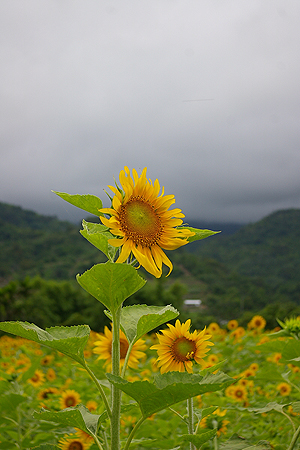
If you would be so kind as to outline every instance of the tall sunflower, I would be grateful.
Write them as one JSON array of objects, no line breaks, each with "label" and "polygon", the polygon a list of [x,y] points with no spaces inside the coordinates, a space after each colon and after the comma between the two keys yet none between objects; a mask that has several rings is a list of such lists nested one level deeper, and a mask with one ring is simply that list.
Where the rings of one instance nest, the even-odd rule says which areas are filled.
[{"label": "tall sunflower", "polygon": [[[104,329],[104,334],[99,332],[98,336],[98,340],[94,342],[95,348],[94,346],[93,352],[99,355],[97,359],[102,359],[106,360],[105,365],[109,371],[111,367],[112,355],[112,338],[113,340],[112,332],[106,325]],[[138,364],[138,360],[144,358],[146,354],[142,351],[146,349],[145,341],[143,339],[139,339],[132,347],[130,355],[128,361],[128,366],[132,368],[136,368]],[[129,346],[128,341],[123,331],[120,329],[120,365],[123,366],[125,361],[125,359]]]},{"label": "tall sunflower", "polygon": [[188,238],[195,234],[187,229],[176,228],[183,223],[182,219],[184,215],[178,207],[172,210],[168,209],[175,201],[174,195],[164,195],[164,188],[159,196],[160,185],[157,179],[153,182],[146,177],[147,168],[144,168],[139,177],[135,169],[132,170],[133,179],[129,170],[125,165],[119,176],[122,188],[108,186],[114,193],[111,208],[103,208],[99,212],[109,215],[110,219],[100,216],[101,220],[117,238],[108,240],[111,245],[117,247],[122,247],[117,263],[123,263],[133,254],[138,263],[158,279],[162,273],[162,264],[168,265],[170,274],[173,267],[171,262],[163,250],[174,250],[188,243]]},{"label": "tall sunflower", "polygon": [[192,333],[188,332],[192,321],[189,318],[185,323],[181,324],[179,320],[176,320],[175,326],[168,324],[169,330],[162,330],[158,337],[159,343],[150,348],[157,350],[158,355],[157,364],[162,374],[171,371],[187,372],[192,373],[193,360],[194,361],[199,364],[204,364],[203,358],[209,350],[209,346],[215,345],[212,342],[208,341],[211,337],[208,333],[207,335],[205,329],[200,332],[196,330]]}]

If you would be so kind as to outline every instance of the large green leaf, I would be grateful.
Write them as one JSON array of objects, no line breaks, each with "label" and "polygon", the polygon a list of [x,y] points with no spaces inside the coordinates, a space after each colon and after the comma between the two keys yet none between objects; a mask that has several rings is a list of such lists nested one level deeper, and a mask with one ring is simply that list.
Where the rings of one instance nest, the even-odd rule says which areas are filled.
[{"label": "large green leaf", "polygon": [[79,208],[92,214],[97,216],[104,215],[98,211],[102,208],[102,200],[97,197],[93,195],[88,194],[84,195],[76,194],[70,194],[56,191],[52,190],[52,192],[59,196],[64,200]]},{"label": "large green leaf", "polygon": [[99,264],[94,266],[81,275],[77,275],[77,281],[82,287],[110,310],[114,314],[117,309],[121,306],[124,300],[141,288],[145,284],[145,280],[140,277],[136,269],[127,264],[121,264],[108,262],[104,264]]},{"label": "large green leaf", "polygon": [[153,384],[148,381],[140,381],[130,382],[125,380],[120,377],[109,374],[105,374],[111,383],[137,401],[144,417],[148,417],[157,412],[186,399],[209,392],[221,390],[231,384],[235,380],[221,372],[214,374],[210,374],[203,377],[197,374],[193,374],[176,372],[171,372],[156,376]]},{"label": "large green leaf", "polygon": [[211,439],[216,435],[217,431],[216,429],[211,429],[213,430],[201,430],[196,434],[190,435],[192,434],[188,434],[180,436],[181,439],[186,442],[187,441],[192,443],[198,448],[203,444]]},{"label": "large green leaf", "polygon": [[34,341],[45,346],[59,351],[80,363],[84,363],[84,358],[83,351],[89,338],[90,332],[89,326],[83,325],[68,327],[59,327],[59,326],[48,328],[44,330],[33,324],[26,322],[0,322],[0,330]]},{"label": "large green leaf", "polygon": [[186,229],[195,233],[194,235],[188,238],[188,241],[191,242],[198,240],[200,240],[213,235],[216,234],[220,233],[222,231],[213,231],[205,229],[199,229],[191,227],[178,227],[178,230],[184,230]]},{"label": "large green leaf", "polygon": [[273,410],[278,412],[283,413],[283,408],[289,404],[290,403],[283,404],[279,404],[276,402],[269,402],[269,403],[262,407],[258,408],[253,407],[251,408],[247,408],[248,411],[258,413],[265,413],[269,412]]},{"label": "large green leaf", "polygon": [[[121,327],[130,343],[135,342],[143,336],[164,323],[173,319],[179,315],[179,313],[172,305],[162,306],[133,305],[122,308],[121,313]],[[109,312],[107,315],[112,318]]]},{"label": "large green leaf", "polygon": [[117,248],[109,244],[108,240],[115,237],[109,232],[107,227],[101,224],[86,222],[84,219],[82,222],[83,228],[80,232],[86,239],[98,249],[104,253],[109,259],[113,259],[117,250]]},{"label": "large green leaf", "polygon": [[247,440],[237,435],[234,435],[225,443],[220,446],[220,450],[270,450],[275,447],[272,447],[269,442],[264,441],[260,441],[256,444],[252,444]]},{"label": "large green leaf", "polygon": [[54,422],[59,424],[63,426],[70,426],[78,428],[82,430],[91,435],[96,435],[97,431],[98,421],[100,416],[96,414],[92,414],[86,407],[80,404],[74,407],[72,407],[59,411],[50,411],[43,409],[39,412],[35,411],[34,414],[34,418]]}]

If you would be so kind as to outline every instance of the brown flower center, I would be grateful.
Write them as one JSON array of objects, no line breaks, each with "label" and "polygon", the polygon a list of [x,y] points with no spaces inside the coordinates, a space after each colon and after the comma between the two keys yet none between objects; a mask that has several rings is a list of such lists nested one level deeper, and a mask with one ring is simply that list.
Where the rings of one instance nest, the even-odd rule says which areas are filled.
[{"label": "brown flower center", "polygon": [[65,399],[65,403],[67,407],[76,406],[77,403],[75,398],[72,396],[70,396]]},{"label": "brown flower center", "polygon": [[174,360],[181,361],[181,362],[188,361],[193,359],[196,351],[196,345],[194,341],[190,340],[185,337],[181,337],[176,339],[173,343],[171,347],[171,352]]},{"label": "brown flower center", "polygon": [[83,450],[84,447],[83,447],[82,443],[81,443],[78,441],[72,441],[68,447],[68,450]]},{"label": "brown flower center", "polygon": [[120,341],[120,357],[121,359],[125,359],[129,345],[127,341],[121,338]]},{"label": "brown flower center", "polygon": [[158,240],[162,233],[162,227],[161,220],[151,203],[146,201],[140,196],[131,197],[129,201],[123,205],[121,205],[118,217],[121,229],[124,232],[125,236],[133,240],[136,245],[141,245],[144,247],[150,247],[157,243]]}]

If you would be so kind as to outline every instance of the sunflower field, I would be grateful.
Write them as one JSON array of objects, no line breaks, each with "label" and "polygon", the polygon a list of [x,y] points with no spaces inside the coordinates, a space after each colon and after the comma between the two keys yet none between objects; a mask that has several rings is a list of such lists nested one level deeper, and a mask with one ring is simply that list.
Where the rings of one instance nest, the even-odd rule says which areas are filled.
[{"label": "sunflower field", "polygon": [[43,329],[30,322],[0,322],[0,330],[5,333],[0,340],[0,449],[71,450],[144,450],[148,449],[193,450],[240,450],[297,449],[300,432],[300,395],[299,391],[300,349],[300,318],[291,318],[279,323],[279,330],[265,331],[266,320],[260,316],[254,316],[245,330],[236,320],[230,320],[225,328],[214,322],[201,330],[193,330],[190,318],[182,324],[178,318],[179,312],[172,306],[126,305],[125,301],[147,283],[137,272],[140,266],[156,278],[160,278],[166,265],[170,274],[174,266],[165,252],[214,235],[215,231],[196,229],[183,225],[184,214],[179,208],[169,209],[175,202],[175,195],[165,195],[157,179],[153,182],[146,177],[146,167],[141,175],[125,166],[119,175],[120,185],[108,186],[113,193],[110,208],[103,208],[101,199],[92,195],[72,195],[55,191],[59,197],[84,210],[99,217],[102,223],[82,222],[82,236],[104,254],[108,261],[93,266],[77,277],[78,284],[106,308],[104,312],[111,322],[111,330],[106,325],[103,333],[93,333],[87,325],[67,327],[59,326]]},{"label": "sunflower field", "polygon": [[[195,420],[195,435],[205,442],[194,448],[209,449],[299,449],[297,442],[292,448],[291,443],[300,424],[300,343],[297,336],[300,331],[300,319],[291,319],[282,324],[282,330],[264,331],[265,321],[261,316],[255,316],[246,329],[239,327],[237,321],[232,320],[222,328],[216,323],[211,323],[206,330],[213,345],[201,364],[193,366],[195,374],[207,371],[219,372],[220,368],[234,380],[229,386],[222,390],[198,395],[193,398]],[[77,427],[68,426],[67,417],[57,424],[51,419],[51,412],[76,411],[82,407],[97,419],[100,434],[105,432],[108,427],[108,422],[101,396],[93,391],[92,383],[81,366],[64,355],[27,339],[3,335],[0,339],[1,362],[0,383],[0,449],[34,449],[91,450],[98,448],[90,434],[80,428],[80,419]],[[180,402],[150,416],[138,430],[129,447],[139,450],[150,449],[189,449],[189,444],[181,441],[186,432],[186,402]],[[158,334],[145,335],[133,352],[126,377],[129,382],[140,381],[152,382],[158,372],[156,351],[150,347],[158,345]],[[83,354],[105,390],[109,393],[109,384],[105,375],[111,363],[109,348],[111,341],[110,329],[104,334],[91,332]],[[127,394],[123,394],[120,435],[121,443],[125,441],[140,417],[136,402]],[[126,337],[121,335],[121,343],[126,348]]]}]

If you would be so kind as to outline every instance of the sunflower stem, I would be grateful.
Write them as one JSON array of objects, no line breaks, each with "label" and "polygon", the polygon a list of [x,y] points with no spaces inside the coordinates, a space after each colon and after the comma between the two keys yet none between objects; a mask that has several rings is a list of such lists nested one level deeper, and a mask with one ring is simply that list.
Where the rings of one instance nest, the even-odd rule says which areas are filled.
[{"label": "sunflower stem", "polygon": [[128,449],[133,438],[136,432],[141,425],[146,419],[145,417],[141,417],[134,427],[131,431],[129,435],[125,445],[123,449],[124,450],[128,450]]},{"label": "sunflower stem", "polygon": [[294,434],[291,442],[287,450],[293,450],[295,446],[297,440],[298,440],[300,433],[300,425],[299,427]]},{"label": "sunflower stem", "polygon": [[[112,394],[112,403],[111,430],[111,450],[120,450],[120,423],[121,401],[121,391],[112,384],[111,390]],[[118,376],[120,375],[120,327],[121,305],[112,316],[113,320],[113,326],[112,349],[112,374]]]},{"label": "sunflower stem", "polygon": [[[193,402],[193,398],[189,398],[188,400],[187,398],[187,403],[188,421],[188,433],[192,435],[193,433],[194,435],[194,421]],[[196,447],[190,441],[190,450],[196,450]]]},{"label": "sunflower stem", "polygon": [[109,417],[111,417],[111,409],[110,407],[104,391],[102,387],[94,374],[91,369],[87,366],[86,362],[83,364],[82,364],[85,369],[88,373],[96,385],[104,402],[107,412]]},{"label": "sunflower stem", "polygon": [[128,362],[132,348],[134,344],[134,342],[131,342],[128,347],[128,349],[125,357],[124,364],[122,370],[121,377],[124,378],[125,376],[125,374]]}]

